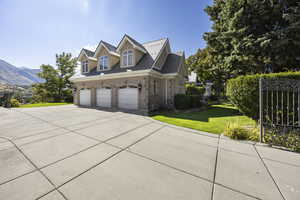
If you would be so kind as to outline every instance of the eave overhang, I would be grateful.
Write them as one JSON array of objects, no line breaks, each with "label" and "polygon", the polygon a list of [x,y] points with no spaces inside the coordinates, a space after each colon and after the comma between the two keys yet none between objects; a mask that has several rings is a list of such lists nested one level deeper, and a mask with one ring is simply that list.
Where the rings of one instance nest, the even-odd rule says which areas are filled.
[{"label": "eave overhang", "polygon": [[98,75],[82,77],[78,77],[70,78],[70,81],[75,82],[73,83],[80,82],[92,81],[101,80],[111,79],[126,78],[132,77],[147,76],[153,76],[159,78],[173,78],[177,76],[179,74],[177,73],[162,74],[154,70],[150,69],[149,70],[145,70],[131,71],[117,73],[107,74],[101,73],[103,74]]}]

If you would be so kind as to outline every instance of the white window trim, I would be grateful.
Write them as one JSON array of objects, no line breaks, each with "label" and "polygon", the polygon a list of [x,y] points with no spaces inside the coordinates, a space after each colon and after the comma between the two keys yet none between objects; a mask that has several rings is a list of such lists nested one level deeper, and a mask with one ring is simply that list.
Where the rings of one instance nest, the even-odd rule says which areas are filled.
[{"label": "white window trim", "polygon": [[83,60],[81,64],[82,66],[82,73],[88,73],[89,71],[88,64],[88,60]]},{"label": "white window trim", "polygon": [[[135,59],[134,50],[132,49],[128,49],[124,50],[120,56],[121,56],[121,67],[127,68],[125,67],[131,67],[135,65],[134,61]],[[132,51],[132,64],[130,65],[128,65],[128,57],[129,59],[128,52],[131,51]],[[124,65],[123,63],[124,53],[126,53],[127,52],[126,58],[127,62],[127,65]]]},{"label": "white window trim", "polygon": [[[104,71],[109,70],[109,57],[106,55],[102,55],[104,56],[100,56],[98,60],[98,70],[100,71]],[[102,69],[100,68],[102,60],[105,56],[107,59],[107,68],[106,69]]]}]

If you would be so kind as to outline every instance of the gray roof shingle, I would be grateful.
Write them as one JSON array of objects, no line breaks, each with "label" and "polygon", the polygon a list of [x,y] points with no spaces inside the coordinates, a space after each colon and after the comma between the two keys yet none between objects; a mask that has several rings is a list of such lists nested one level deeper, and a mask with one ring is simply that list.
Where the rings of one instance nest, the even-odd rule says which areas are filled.
[{"label": "gray roof shingle", "polygon": [[89,57],[93,57],[94,56],[94,52],[86,49],[84,48],[81,50],[85,51],[86,55]]},{"label": "gray roof shingle", "polygon": [[[128,68],[121,68],[120,66],[120,62],[118,63],[109,70],[105,71],[97,71],[97,67],[92,70],[87,74],[81,75],[82,76],[93,76],[102,74],[111,74],[116,73],[125,72],[128,70],[134,71],[141,70],[152,69],[164,74],[171,73],[177,73],[179,70],[180,65],[183,60],[181,60],[185,57],[183,52],[173,53],[168,54],[167,58],[161,70],[152,67],[156,58],[163,47],[165,43],[168,39],[167,38],[163,38],[158,40],[148,42],[141,44],[129,36],[125,35],[132,42],[136,45],[145,50],[147,53],[143,55],[143,56],[140,60],[135,66]],[[106,42],[102,41],[100,41],[99,46],[101,42],[111,51],[115,53],[117,49],[118,48]],[[93,57],[95,53],[92,51],[85,49],[83,49],[85,52],[89,57]]]},{"label": "gray roof shingle", "polygon": [[101,43],[101,42],[110,50],[108,51],[116,52],[116,49],[118,49],[114,46],[104,41],[99,42]]},{"label": "gray roof shingle", "polygon": [[167,58],[165,62],[165,63],[162,68],[161,73],[165,74],[168,73],[177,73],[179,70],[179,68],[183,58],[183,52],[180,52],[176,53],[170,53]]}]

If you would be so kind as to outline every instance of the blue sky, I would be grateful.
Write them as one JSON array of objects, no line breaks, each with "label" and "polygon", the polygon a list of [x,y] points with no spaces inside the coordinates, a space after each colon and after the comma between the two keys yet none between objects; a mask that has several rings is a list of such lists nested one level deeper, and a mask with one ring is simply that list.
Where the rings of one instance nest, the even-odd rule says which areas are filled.
[{"label": "blue sky", "polygon": [[101,39],[111,43],[117,45],[121,38],[126,33],[140,42],[144,42],[166,37],[170,38],[172,51],[184,50],[187,56],[191,55],[199,48],[205,47],[205,41],[201,38],[204,32],[210,31],[211,23],[208,16],[203,9],[208,5],[212,5],[212,0],[127,0],[0,0],[0,58],[17,66],[24,66],[32,68],[37,68],[42,64],[55,64],[55,53],[66,52],[71,52],[76,57],[82,47],[94,48]]}]

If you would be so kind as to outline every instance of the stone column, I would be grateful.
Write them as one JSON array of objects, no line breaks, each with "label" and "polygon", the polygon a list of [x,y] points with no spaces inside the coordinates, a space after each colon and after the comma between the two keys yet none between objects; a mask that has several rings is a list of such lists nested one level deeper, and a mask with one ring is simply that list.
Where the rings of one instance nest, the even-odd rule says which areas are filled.
[{"label": "stone column", "polygon": [[111,104],[112,108],[117,108],[118,106],[118,87],[116,86],[114,86],[110,89],[112,90],[111,93],[112,91],[112,95]]},{"label": "stone column", "polygon": [[91,107],[96,107],[96,88],[91,88]]}]

